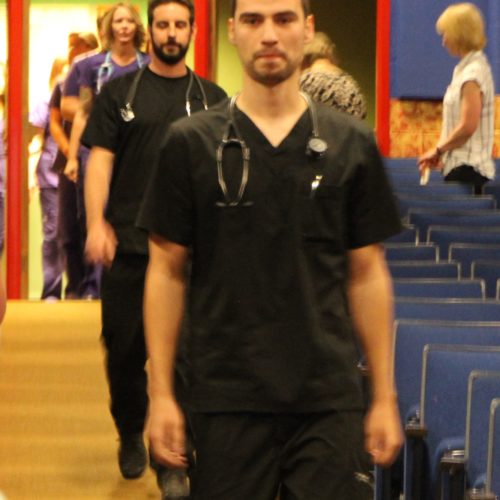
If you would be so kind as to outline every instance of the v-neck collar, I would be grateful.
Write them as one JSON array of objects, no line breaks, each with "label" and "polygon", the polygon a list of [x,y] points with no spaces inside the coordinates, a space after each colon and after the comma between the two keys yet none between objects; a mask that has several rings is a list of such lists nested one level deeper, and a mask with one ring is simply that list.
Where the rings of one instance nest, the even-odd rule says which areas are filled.
[{"label": "v-neck collar", "polygon": [[244,141],[248,142],[247,134],[252,140],[252,142],[256,142],[258,146],[263,148],[268,152],[272,154],[278,154],[286,152],[290,145],[296,145],[303,136],[305,131],[312,128],[309,118],[309,114],[307,109],[302,113],[285,138],[277,146],[273,146],[265,135],[247,114],[235,105],[235,119],[242,133]]}]

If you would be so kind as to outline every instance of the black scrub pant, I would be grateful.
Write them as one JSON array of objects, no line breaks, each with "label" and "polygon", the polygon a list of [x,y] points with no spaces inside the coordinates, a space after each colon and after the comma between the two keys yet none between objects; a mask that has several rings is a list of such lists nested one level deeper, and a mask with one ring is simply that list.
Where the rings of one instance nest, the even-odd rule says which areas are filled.
[{"label": "black scrub pant", "polygon": [[148,259],[146,255],[124,254],[117,254],[110,269],[103,271],[101,296],[102,310],[102,337],[106,352],[106,367],[111,400],[110,409],[120,435],[143,432],[148,405],[147,388],[147,376],[145,371],[146,355],[142,311],[144,282]]},{"label": "black scrub pant", "polygon": [[190,421],[196,452],[196,464],[193,474],[192,500],[275,500],[279,493],[280,500],[371,500],[374,495],[370,471],[371,467],[368,456],[363,447],[364,436],[363,427],[364,411],[333,411],[324,413],[300,414],[222,413],[196,413],[191,415]]}]

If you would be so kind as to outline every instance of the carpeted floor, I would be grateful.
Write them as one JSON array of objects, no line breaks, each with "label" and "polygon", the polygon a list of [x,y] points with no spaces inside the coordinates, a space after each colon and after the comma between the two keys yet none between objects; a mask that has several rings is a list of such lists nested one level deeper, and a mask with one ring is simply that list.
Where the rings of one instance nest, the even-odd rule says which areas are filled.
[{"label": "carpeted floor", "polygon": [[100,327],[100,304],[96,302],[69,302],[51,303],[17,301],[8,303],[6,316],[0,332],[0,491],[9,500],[56,500],[159,499],[159,494],[153,474],[148,470],[143,478],[128,482],[120,476],[116,460],[117,445],[115,432],[108,410],[108,398],[103,366],[103,355],[99,339]]}]

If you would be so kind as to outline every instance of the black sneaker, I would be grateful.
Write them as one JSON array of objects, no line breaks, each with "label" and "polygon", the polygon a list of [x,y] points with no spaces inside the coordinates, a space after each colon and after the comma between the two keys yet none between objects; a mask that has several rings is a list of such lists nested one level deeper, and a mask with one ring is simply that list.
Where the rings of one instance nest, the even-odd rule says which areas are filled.
[{"label": "black sneaker", "polygon": [[148,457],[144,443],[142,433],[136,434],[120,435],[120,445],[118,455],[119,466],[122,476],[127,479],[134,479],[140,477],[143,473],[147,465]]},{"label": "black sneaker", "polygon": [[161,466],[157,471],[157,482],[161,492],[161,500],[188,500],[190,493],[190,487],[188,474],[186,469],[169,469]]}]

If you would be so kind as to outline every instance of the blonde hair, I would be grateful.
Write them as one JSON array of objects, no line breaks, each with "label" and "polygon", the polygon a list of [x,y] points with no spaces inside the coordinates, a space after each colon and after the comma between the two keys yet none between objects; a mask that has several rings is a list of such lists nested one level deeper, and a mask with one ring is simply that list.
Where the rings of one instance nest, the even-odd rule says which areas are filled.
[{"label": "blonde hair", "polygon": [[49,80],[49,88],[52,90],[58,82],[61,77],[64,73],[67,67],[68,62],[66,57],[56,57],[53,61],[50,73]]},{"label": "blonde hair", "polygon": [[134,47],[139,50],[143,48],[146,37],[146,33],[140,17],[136,9],[132,5],[127,2],[119,2],[113,6],[110,10],[106,12],[102,20],[102,33],[103,37],[102,42],[102,46],[104,50],[110,50],[114,38],[113,36],[112,25],[113,17],[117,9],[121,7],[128,9],[133,19],[136,26],[136,32],[134,38]]},{"label": "blonde hair", "polygon": [[436,22],[436,31],[441,35],[445,34],[454,48],[461,52],[466,53],[476,50],[481,50],[486,46],[487,40],[485,33],[485,29],[484,20],[481,11],[474,4],[467,2],[450,5],[441,15]]},{"label": "blonde hair", "polygon": [[316,60],[326,59],[331,63],[338,66],[338,58],[335,45],[328,36],[328,35],[322,32],[316,32],[312,41],[306,44],[304,48],[304,57],[302,65],[302,69],[306,69],[312,66]]}]

